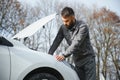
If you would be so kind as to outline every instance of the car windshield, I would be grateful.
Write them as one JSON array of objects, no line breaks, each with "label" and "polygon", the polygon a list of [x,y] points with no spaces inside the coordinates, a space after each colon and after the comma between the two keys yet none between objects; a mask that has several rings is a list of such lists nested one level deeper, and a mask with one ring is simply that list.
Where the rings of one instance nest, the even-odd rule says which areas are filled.
[{"label": "car windshield", "polygon": [[0,45],[3,45],[11,47],[14,45],[5,38],[1,36],[0,37]]}]

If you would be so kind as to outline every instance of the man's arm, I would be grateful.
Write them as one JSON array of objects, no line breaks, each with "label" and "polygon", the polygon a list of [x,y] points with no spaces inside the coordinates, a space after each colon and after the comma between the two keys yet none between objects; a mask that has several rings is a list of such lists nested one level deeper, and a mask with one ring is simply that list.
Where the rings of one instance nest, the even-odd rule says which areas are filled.
[{"label": "man's arm", "polygon": [[58,32],[56,38],[54,40],[52,45],[49,50],[48,54],[54,55],[53,54],[58,47],[61,42],[62,41],[64,37],[62,27],[61,27]]},{"label": "man's arm", "polygon": [[89,34],[89,32],[87,26],[88,25],[83,24],[81,25],[80,25],[76,33],[74,33],[76,34],[72,36],[74,37],[71,44],[67,49],[64,55],[66,57],[72,54],[73,53],[75,53],[78,49],[81,44],[84,40],[87,34]]}]

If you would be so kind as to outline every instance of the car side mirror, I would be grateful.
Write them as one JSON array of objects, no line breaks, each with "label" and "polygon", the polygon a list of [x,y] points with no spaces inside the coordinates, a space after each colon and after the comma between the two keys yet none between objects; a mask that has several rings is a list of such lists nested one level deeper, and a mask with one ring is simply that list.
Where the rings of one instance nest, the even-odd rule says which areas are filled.
[{"label": "car side mirror", "polygon": [[6,46],[13,47],[13,44],[5,38],[1,36],[0,37],[0,45],[5,45]]}]

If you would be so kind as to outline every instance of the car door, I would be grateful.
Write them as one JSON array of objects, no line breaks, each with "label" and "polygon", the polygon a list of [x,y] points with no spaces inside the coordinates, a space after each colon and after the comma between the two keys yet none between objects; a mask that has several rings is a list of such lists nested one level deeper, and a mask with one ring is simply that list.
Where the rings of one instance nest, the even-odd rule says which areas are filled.
[{"label": "car door", "polygon": [[7,43],[4,41],[8,41],[4,39],[6,38],[1,37],[3,38],[0,37],[0,80],[9,80],[10,78],[10,57],[8,43],[7,45],[3,43]]}]

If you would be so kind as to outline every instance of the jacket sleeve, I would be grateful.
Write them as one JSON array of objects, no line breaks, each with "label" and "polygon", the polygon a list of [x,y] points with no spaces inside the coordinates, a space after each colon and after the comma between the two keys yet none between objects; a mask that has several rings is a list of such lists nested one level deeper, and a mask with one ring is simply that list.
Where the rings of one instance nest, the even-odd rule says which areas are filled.
[{"label": "jacket sleeve", "polygon": [[66,57],[67,57],[72,54],[76,52],[77,50],[78,52],[79,47],[84,40],[86,36],[89,32],[88,31],[87,25],[83,24],[81,25],[80,25],[73,36],[75,38],[72,39],[72,43],[71,44],[67,49],[64,55]]},{"label": "jacket sleeve", "polygon": [[50,48],[48,54],[54,55],[53,54],[60,44],[64,37],[62,27],[61,27],[58,32],[56,37],[53,42],[53,43]]}]

